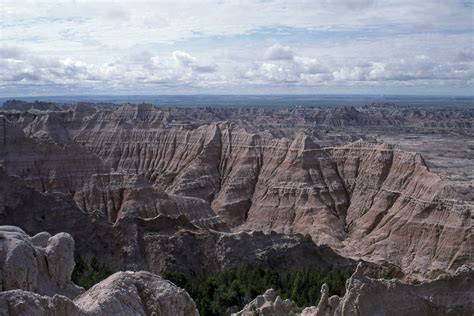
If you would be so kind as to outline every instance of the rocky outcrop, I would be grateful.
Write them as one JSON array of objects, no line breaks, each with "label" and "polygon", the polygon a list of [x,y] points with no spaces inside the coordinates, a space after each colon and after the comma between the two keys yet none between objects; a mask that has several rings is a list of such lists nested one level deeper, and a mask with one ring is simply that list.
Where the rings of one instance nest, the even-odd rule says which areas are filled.
[{"label": "rocky outcrop", "polygon": [[[23,180],[16,176],[11,176],[5,173],[4,169],[0,167],[0,221],[0,225],[12,225],[20,227],[31,236],[46,231],[52,234],[67,232],[76,240],[76,248],[86,261],[94,257],[100,257],[101,261],[113,263],[117,261],[115,254],[121,252],[121,239],[117,238],[119,234],[113,230],[113,226],[106,219],[94,217],[84,213],[77,207],[70,195],[58,192],[51,192],[43,193],[25,184]],[[115,270],[125,268],[119,260],[118,265],[110,265]]]},{"label": "rocky outcrop", "polygon": [[[432,281],[425,282],[418,284],[407,284],[394,279],[373,279],[364,275],[365,264],[360,263],[356,271],[346,283],[346,294],[342,297],[335,295],[330,296],[330,289],[325,283],[321,287],[321,297],[318,305],[304,308],[300,316],[355,316],[362,315],[401,316],[471,315],[474,311],[474,272],[471,267],[465,266],[461,267],[453,275],[445,274]],[[276,295],[275,291],[271,289],[260,295],[247,305],[239,312],[232,315],[239,316],[250,316],[255,314],[273,316],[283,316],[298,315],[291,301],[282,299]]]},{"label": "rocky outcrop", "polygon": [[198,198],[169,194],[157,186],[153,186],[147,179],[140,175],[129,175],[122,173],[113,172],[105,174],[94,174],[81,191],[77,192],[74,197],[77,205],[86,213],[107,218],[111,223],[115,223],[119,217],[129,217],[153,218],[159,215],[177,217],[184,214],[192,223],[201,227],[210,228],[224,231],[228,230],[227,226],[214,212],[211,208],[208,202]]},{"label": "rocky outcrop", "polygon": [[[312,267],[317,266],[325,268],[336,266],[353,266],[354,262],[338,255],[330,248],[326,246],[317,246],[309,236],[297,235],[286,235],[273,232],[250,232],[224,233],[199,229],[177,229],[174,233],[170,229],[159,232],[154,228],[167,218],[157,218],[138,222],[136,224],[139,231],[141,248],[145,255],[146,266],[151,272],[158,273],[165,271],[178,271],[190,276],[195,275],[211,274],[217,271],[238,267],[245,264],[281,270],[302,267]],[[124,225],[130,228],[130,222]]]},{"label": "rocky outcrop", "polygon": [[376,146],[363,142],[356,142],[345,146],[336,148],[326,149],[331,156],[346,189],[350,195],[350,203],[346,211],[345,221],[348,237],[344,240],[345,250],[351,249],[351,256],[376,261],[386,260],[408,271],[426,271],[432,269],[447,269],[460,266],[462,262],[468,262],[473,249],[470,240],[472,206],[459,200],[455,191],[436,174],[429,171],[421,155],[404,152],[383,144]]},{"label": "rocky outcrop", "polygon": [[227,268],[237,267],[243,264],[250,264],[284,269],[315,265],[327,267],[334,265],[348,266],[354,263],[336,254],[328,246],[317,246],[309,236],[297,235],[286,236],[275,232],[251,232],[229,233],[200,228],[183,215],[176,217],[161,215],[151,218],[146,218],[131,216],[122,216],[113,224],[103,217],[97,217],[84,213],[75,205],[70,196],[62,193],[41,193],[33,188],[27,186],[17,177],[6,175],[0,168],[0,194],[3,198],[0,202],[0,223],[20,226],[32,236],[47,230],[55,235],[63,230],[75,237],[77,253],[87,262],[94,258],[114,271],[121,270],[148,270],[158,274],[168,271],[179,271],[189,275],[198,275],[220,271]]},{"label": "rocky outcrop", "polygon": [[[0,151],[0,163],[6,169],[8,173],[20,176],[25,182],[43,192],[48,191],[58,191],[66,193],[73,193],[84,185],[85,181],[89,179],[94,173],[109,170],[108,166],[103,165],[99,158],[87,151],[78,144],[72,141],[72,136],[67,128],[69,126],[67,116],[52,112],[47,114],[35,114],[33,120],[22,129],[21,122],[14,123],[5,116],[0,115],[0,138],[1,142]],[[33,125],[39,120],[44,121],[34,129]],[[20,116],[17,120],[21,120],[24,116]]]},{"label": "rocky outcrop", "polygon": [[439,277],[433,281],[415,285],[405,284],[396,280],[372,279],[363,275],[360,265],[356,271],[346,284],[346,294],[341,298],[337,296],[329,297],[327,284],[322,286],[321,293],[321,299],[317,307],[307,308],[302,312],[302,316],[364,315],[404,315],[408,316],[433,315],[472,315],[474,311],[474,273],[471,267],[464,266],[458,269],[452,276],[446,275]]},{"label": "rocky outcrop", "polygon": [[199,315],[194,302],[185,291],[156,275],[144,271],[140,272],[118,272],[96,285],[86,292],[74,299],[70,299],[62,295],[44,296],[30,291],[18,290],[12,290],[0,292],[0,315],[19,316],[43,315],[74,316],[113,315],[144,315],[183,316],[195,316]]},{"label": "rocky outcrop", "polygon": [[118,272],[96,285],[86,292],[71,281],[71,276],[74,266],[74,241],[70,235],[65,233],[60,233],[53,236],[44,232],[31,237],[17,227],[11,226],[0,226],[0,279],[1,283],[0,302],[0,315],[148,315],[180,315],[185,316],[198,315],[194,302],[185,291],[158,276],[148,272]]},{"label": "rocky outcrop", "polygon": [[17,289],[34,292],[45,295],[61,294],[70,297],[74,297],[84,290],[82,290],[71,282],[71,276],[74,266],[74,241],[70,235],[65,233],[60,233],[53,236],[47,233],[40,233],[32,237],[30,237],[23,231],[17,227],[11,226],[0,226],[0,273],[1,289],[5,291]]},{"label": "rocky outcrop", "polygon": [[[317,244],[326,244],[344,256],[376,262],[386,261],[399,266],[407,272],[425,272],[431,269],[453,269],[468,261],[473,246],[469,242],[472,205],[460,202],[455,192],[435,174],[429,171],[420,155],[400,151],[391,146],[360,141],[344,146],[323,146],[309,133],[296,132],[302,122],[342,127],[369,124],[388,124],[390,114],[370,116],[371,107],[363,110],[351,108],[328,110],[298,109],[273,112],[269,110],[229,110],[237,119],[232,122],[219,121],[229,111],[210,109],[194,110],[188,113],[170,109],[160,109],[147,105],[91,107],[52,111],[17,113],[5,112],[5,118],[13,128],[4,139],[8,146],[3,161],[8,172],[21,175],[25,181],[45,190],[59,190],[74,196],[76,203],[87,214],[105,218],[113,224],[123,215],[151,219],[159,215],[175,216],[184,215],[196,226],[226,231],[228,225],[235,230],[273,230],[283,234],[309,234]],[[289,138],[275,138],[271,132],[250,133],[236,124],[245,121],[251,126],[256,120],[272,121],[274,115],[283,120],[295,131]],[[199,122],[211,118],[211,122],[199,126],[179,123]],[[414,113],[413,117],[428,119],[428,113]],[[404,109],[392,114],[402,121]],[[256,112],[266,114],[267,118],[252,118]],[[467,113],[457,118],[464,120],[472,114]],[[58,168],[59,159],[64,167]],[[13,163],[20,157],[20,164]]]},{"label": "rocky outcrop", "polygon": [[289,315],[294,314],[294,307],[291,301],[287,299],[283,300],[273,289],[269,289],[262,295],[257,296],[255,299],[248,304],[240,311],[231,315],[234,316],[251,316],[255,315],[280,316],[285,316]]},{"label": "rocky outcrop", "polygon": [[76,298],[74,302],[85,315],[149,315],[190,316],[199,315],[195,304],[186,291],[165,280],[158,276],[148,272],[140,271],[142,272],[118,272],[93,287],[88,291]]}]

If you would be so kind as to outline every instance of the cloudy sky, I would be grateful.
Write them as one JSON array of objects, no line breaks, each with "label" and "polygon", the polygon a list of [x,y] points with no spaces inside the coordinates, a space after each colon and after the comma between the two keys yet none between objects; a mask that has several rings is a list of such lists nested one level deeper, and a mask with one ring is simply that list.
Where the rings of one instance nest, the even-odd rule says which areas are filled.
[{"label": "cloudy sky", "polygon": [[208,93],[243,94],[278,93],[335,93],[473,95],[474,0],[369,0],[207,1],[203,0],[130,2],[124,1],[103,2],[91,1],[17,1],[0,1],[0,96],[100,94],[185,94]]}]

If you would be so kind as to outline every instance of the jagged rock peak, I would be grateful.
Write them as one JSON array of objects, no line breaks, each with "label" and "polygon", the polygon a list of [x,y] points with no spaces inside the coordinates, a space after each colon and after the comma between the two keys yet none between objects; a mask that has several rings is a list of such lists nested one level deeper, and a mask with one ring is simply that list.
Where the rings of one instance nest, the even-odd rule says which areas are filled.
[{"label": "jagged rock peak", "polygon": [[309,307],[303,310],[301,316],[378,315],[434,316],[439,315],[472,315],[474,311],[474,272],[470,266],[462,266],[452,275],[447,274],[439,277],[434,280],[419,284],[406,284],[394,279],[390,280],[380,279],[371,279],[363,274],[362,264],[360,263],[355,272],[346,283],[346,293],[343,297],[333,296],[329,297],[327,284],[323,285],[321,291],[322,295],[317,307]]},{"label": "jagged rock peak", "polygon": [[256,297],[253,301],[248,304],[240,311],[231,315],[234,316],[252,316],[256,314],[260,315],[275,316],[283,316],[290,315],[294,313],[294,308],[293,304],[290,300],[286,299],[284,300],[278,295],[274,289],[268,289],[264,294]]}]

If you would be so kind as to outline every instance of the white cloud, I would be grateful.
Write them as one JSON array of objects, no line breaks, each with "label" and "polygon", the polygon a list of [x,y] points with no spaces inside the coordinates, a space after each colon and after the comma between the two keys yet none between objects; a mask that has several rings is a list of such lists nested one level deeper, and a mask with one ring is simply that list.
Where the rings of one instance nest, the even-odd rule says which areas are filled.
[{"label": "white cloud", "polygon": [[288,46],[282,46],[281,44],[277,43],[267,49],[264,54],[264,59],[269,60],[291,60],[293,59],[295,54],[294,53]]},{"label": "white cloud", "polygon": [[196,60],[196,59],[187,53],[182,51],[175,51],[174,53],[173,51],[173,56],[177,63],[184,67],[187,67],[194,63]]},{"label": "white cloud", "polygon": [[332,80],[333,76],[328,68],[315,58],[299,56],[289,47],[277,43],[266,49],[264,56],[265,61],[260,64],[256,63],[249,69],[246,72],[244,77],[257,82],[264,83],[267,81],[278,83],[300,83],[304,84],[311,83],[318,83]]},{"label": "white cloud", "polygon": [[[392,58],[384,61],[370,61],[356,62],[351,65],[340,65],[341,61],[329,63],[320,62],[317,58],[296,55],[290,47],[286,47],[286,51],[292,51],[292,59],[275,58],[270,61],[263,61],[259,63],[254,63],[245,73],[244,78],[258,84],[277,83],[296,83],[304,85],[339,83],[349,82],[362,84],[372,82],[405,82],[434,81],[459,81],[467,83],[472,82],[474,75],[474,63],[455,60],[447,62],[439,62],[425,55],[419,55],[396,59]],[[278,47],[282,45],[274,45],[270,48]]]},{"label": "white cloud", "polygon": [[207,65],[202,65],[197,63],[196,58],[185,52],[181,51],[177,51],[173,52],[173,57],[178,64],[179,66],[197,73],[212,73],[217,71],[217,65],[213,64]]},{"label": "white cloud", "polygon": [[182,90],[198,87],[218,87],[232,93],[235,88],[251,85],[283,85],[287,87],[350,84],[362,86],[375,83],[389,85],[397,84],[416,85],[422,89],[433,85],[460,86],[469,93],[472,82],[473,62],[472,39],[472,7],[458,0],[389,0],[385,1],[363,0],[332,1],[328,0],[237,1],[116,1],[112,2],[84,1],[41,2],[3,1],[0,13],[0,87],[2,93],[15,93],[17,87],[35,85],[51,89],[51,85],[89,87],[107,92],[112,87],[133,92],[145,85],[152,93],[157,86],[182,86]]},{"label": "white cloud", "polygon": [[119,88],[136,87],[142,84],[158,84],[173,85],[186,84],[201,85],[200,81],[215,81],[218,76],[213,76],[217,66],[213,65],[202,65],[198,63],[196,58],[185,52],[179,51],[169,55],[159,56],[153,56],[146,52],[134,55],[127,59],[116,60],[109,63],[92,64],[72,58],[37,57],[29,53],[11,54],[17,50],[10,48],[0,50],[0,66],[2,70],[0,77],[0,88],[9,87],[13,84],[20,86],[51,86],[64,87],[73,86],[87,88],[98,85],[106,89],[112,87]]}]

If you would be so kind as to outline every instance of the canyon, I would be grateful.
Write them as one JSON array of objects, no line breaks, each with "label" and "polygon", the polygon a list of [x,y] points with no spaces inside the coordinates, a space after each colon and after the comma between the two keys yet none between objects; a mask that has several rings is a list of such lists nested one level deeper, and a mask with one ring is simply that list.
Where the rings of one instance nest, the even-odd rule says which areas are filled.
[{"label": "canyon", "polygon": [[[432,271],[443,271],[456,277],[455,271],[473,264],[472,222],[474,171],[474,109],[398,106],[391,104],[373,104],[359,107],[225,108],[162,108],[148,104],[115,104],[27,102],[11,100],[0,109],[0,224],[19,226],[24,232],[6,228],[4,235],[17,234],[22,241],[43,232],[68,235],[78,254],[88,262],[93,258],[115,271],[138,271],[110,276],[103,288],[114,287],[118,280],[139,287],[158,284],[157,289],[167,288],[158,274],[177,272],[192,276],[214,273],[246,264],[283,269],[316,266],[326,267],[356,267],[358,261],[378,272],[388,268],[406,281],[424,281]],[[2,286],[3,291],[18,289],[44,295],[62,294],[61,290],[39,291],[30,286]],[[101,299],[99,294],[85,292],[64,304],[75,310],[76,301]],[[472,281],[463,285],[462,292],[473,288]],[[397,286],[397,291],[404,292],[409,285]],[[386,285],[373,285],[373,293]],[[98,314],[78,309],[77,313]],[[356,285],[346,292],[359,291]],[[3,295],[8,302],[15,298]],[[48,249],[50,241],[40,247]],[[361,267],[354,276],[360,276]]]}]

